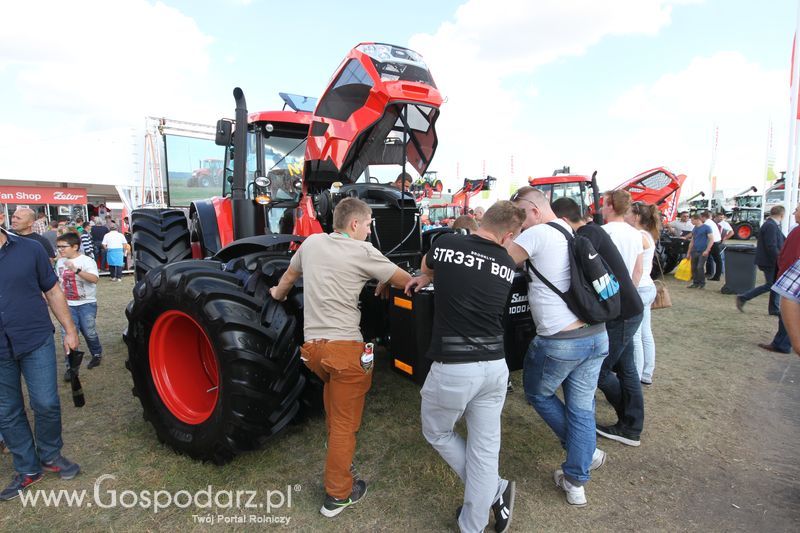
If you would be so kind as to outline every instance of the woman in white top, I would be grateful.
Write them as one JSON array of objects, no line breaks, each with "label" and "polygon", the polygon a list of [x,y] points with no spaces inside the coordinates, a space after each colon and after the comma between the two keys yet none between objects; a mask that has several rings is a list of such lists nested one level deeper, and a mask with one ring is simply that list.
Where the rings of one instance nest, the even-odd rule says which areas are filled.
[{"label": "woman in white top", "polygon": [[637,289],[644,305],[643,318],[640,326],[633,339],[635,362],[642,384],[651,385],[655,364],[655,345],[651,325],[651,306],[656,296],[657,291],[651,276],[651,272],[655,250],[655,239],[659,239],[660,225],[660,219],[659,212],[655,205],[650,205],[635,201],[625,219],[628,223],[640,231],[644,250],[642,257],[642,272]]}]

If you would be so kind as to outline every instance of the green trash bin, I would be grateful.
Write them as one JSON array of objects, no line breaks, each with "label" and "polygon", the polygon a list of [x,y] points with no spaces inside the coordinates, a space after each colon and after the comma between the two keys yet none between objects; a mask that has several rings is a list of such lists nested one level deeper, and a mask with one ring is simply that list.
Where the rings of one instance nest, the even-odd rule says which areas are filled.
[{"label": "green trash bin", "polygon": [[757,268],[755,264],[755,247],[747,245],[727,245],[724,252],[725,256],[725,282],[720,292],[726,294],[741,294],[755,287],[756,281]]}]

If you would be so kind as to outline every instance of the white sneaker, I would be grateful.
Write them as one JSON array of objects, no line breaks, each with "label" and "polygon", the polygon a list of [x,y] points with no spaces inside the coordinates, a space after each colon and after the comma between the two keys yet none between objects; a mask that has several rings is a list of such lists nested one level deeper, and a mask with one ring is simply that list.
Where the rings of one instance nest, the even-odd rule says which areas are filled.
[{"label": "white sneaker", "polygon": [[606,452],[598,448],[596,448],[593,454],[591,463],[589,467],[589,471],[595,470],[601,467],[605,464],[607,456]]},{"label": "white sneaker", "polygon": [[567,503],[573,506],[579,507],[587,504],[584,488],[583,486],[576,486],[572,484],[566,479],[562,470],[561,469],[557,469],[554,474],[554,479],[556,486],[560,488],[565,492]]}]

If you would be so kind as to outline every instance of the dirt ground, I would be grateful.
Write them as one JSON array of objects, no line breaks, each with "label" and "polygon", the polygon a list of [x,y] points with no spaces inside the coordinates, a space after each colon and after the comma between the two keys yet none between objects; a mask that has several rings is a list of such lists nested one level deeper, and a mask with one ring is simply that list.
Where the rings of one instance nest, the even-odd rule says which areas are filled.
[{"label": "dirt ground", "polygon": [[[747,304],[745,315],[735,311],[733,297],[719,294],[720,283],[710,282],[705,291],[690,290],[668,277],[674,307],[653,312],[658,353],[653,386],[645,389],[646,425],[639,449],[603,440],[598,442],[610,458],[587,487],[588,507],[571,509],[552,482],[552,473],[564,458],[556,439],[524,399],[520,371],[511,375],[516,389],[508,397],[503,417],[502,475],[518,482],[513,531],[800,531],[800,359],[795,355],[777,355],[760,350],[755,343],[770,341],[777,320],[767,315],[766,295]],[[33,488],[47,490],[87,490],[89,502],[97,489],[100,500],[90,506],[24,507],[19,499],[0,504],[0,530],[151,531],[180,530],[184,531],[247,530],[269,527],[305,531],[455,531],[454,513],[462,494],[461,484],[420,435],[418,387],[389,370],[386,354],[379,354],[374,385],[369,395],[356,460],[361,476],[371,482],[366,500],[332,520],[318,514],[323,495],[321,476],[324,459],[324,424],[321,417],[293,426],[261,451],[243,455],[224,468],[198,463],[177,455],[158,442],[151,427],[143,421],[124,362],[127,355],[120,335],[125,325],[124,308],[130,297],[133,281],[127,276],[122,284],[100,280],[98,323],[107,357],[98,369],[81,371],[87,404],[83,409],[73,408],[67,383],[61,390],[66,455],[81,463],[84,472],[73,481],[62,481],[51,474]],[[171,506],[156,512],[142,502],[141,491],[199,491],[211,485],[213,490],[256,490],[256,502],[276,501],[277,491],[290,492],[293,500],[267,514],[263,508],[255,510]],[[217,514],[231,519],[280,515],[290,521],[287,525],[246,523],[234,525],[217,522]],[[611,422],[614,415],[601,395],[597,395],[598,422]],[[4,483],[14,473],[9,455],[0,456],[0,478]],[[199,520],[210,513],[216,521],[211,525]],[[108,508],[115,490],[118,504]]]}]

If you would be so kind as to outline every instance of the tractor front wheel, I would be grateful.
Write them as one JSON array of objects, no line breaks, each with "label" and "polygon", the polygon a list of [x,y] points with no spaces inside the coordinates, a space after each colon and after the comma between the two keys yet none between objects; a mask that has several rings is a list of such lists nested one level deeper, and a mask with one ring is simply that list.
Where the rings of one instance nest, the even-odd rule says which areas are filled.
[{"label": "tractor front wheel", "polygon": [[141,401],[145,419],[153,425],[160,441],[195,459],[224,464],[241,452],[258,448],[264,440],[284,429],[299,411],[299,398],[306,382],[301,373],[296,340],[298,323],[281,305],[270,298],[260,299],[246,293],[241,274],[226,271],[222,263],[206,260],[188,260],[153,269],[134,289],[134,298],[126,311],[129,324],[124,336],[129,354],[127,365],[134,382],[133,394]]},{"label": "tractor front wheel", "polygon": [[748,240],[752,237],[754,233],[753,229],[751,225],[747,223],[743,223],[734,229],[735,233],[737,239],[744,240]]}]

